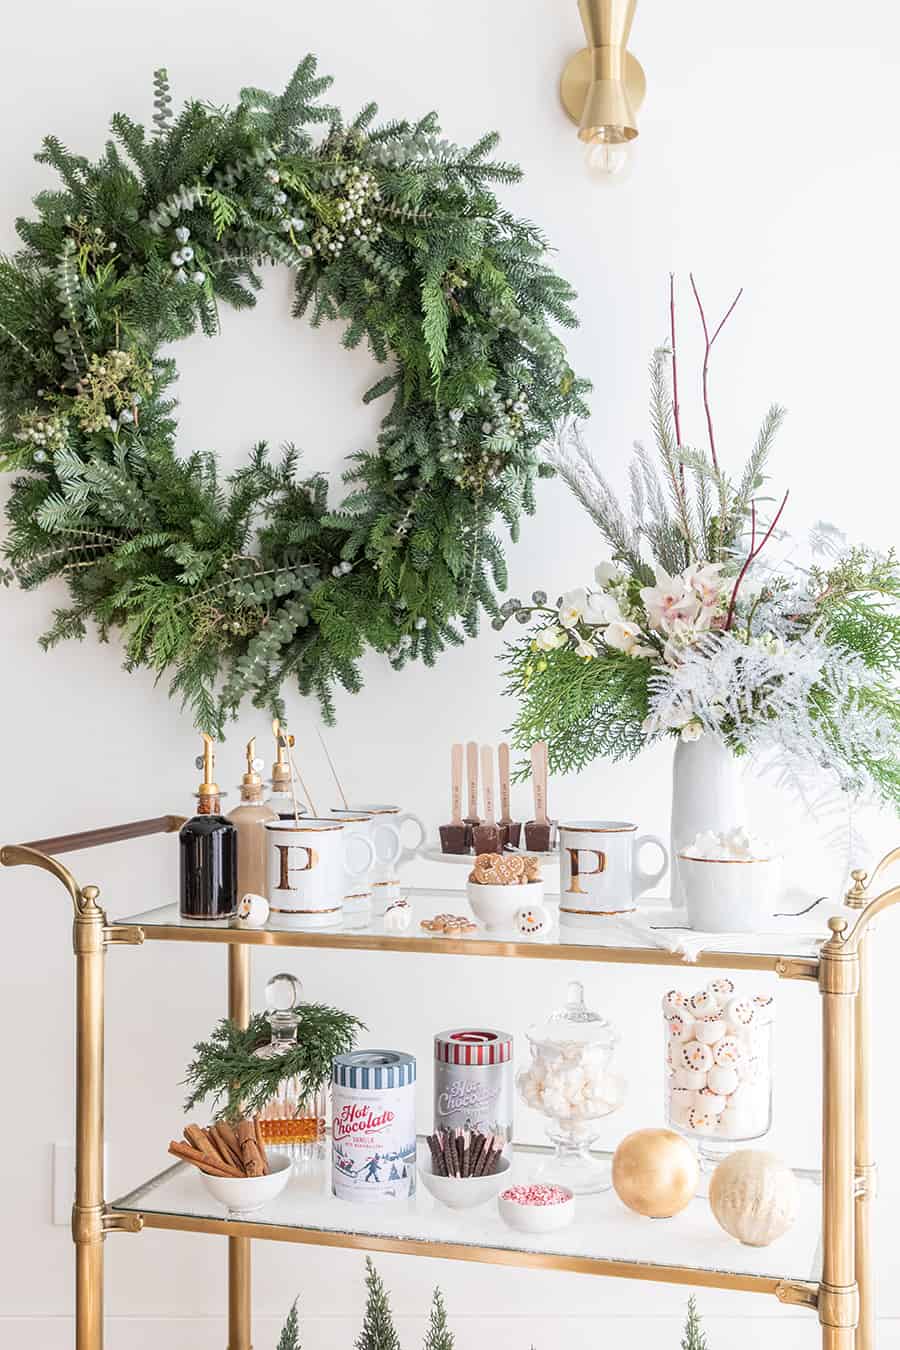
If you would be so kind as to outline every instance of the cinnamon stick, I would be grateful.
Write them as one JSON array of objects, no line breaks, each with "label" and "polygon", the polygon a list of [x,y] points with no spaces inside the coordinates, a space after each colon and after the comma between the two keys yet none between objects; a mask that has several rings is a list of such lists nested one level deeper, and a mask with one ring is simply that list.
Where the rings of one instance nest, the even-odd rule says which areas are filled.
[{"label": "cinnamon stick", "polygon": [[207,1155],[185,1144],[172,1140],[167,1151],[180,1160],[189,1162],[208,1175],[231,1178],[239,1178],[244,1175],[236,1168],[227,1168],[223,1165],[215,1165],[210,1162]]},{"label": "cinnamon stick", "polygon": [[265,1142],[262,1134],[261,1125],[259,1117],[254,1117],[253,1123],[257,1148],[261,1158],[265,1175],[269,1174],[270,1168]]},{"label": "cinnamon stick", "polygon": [[227,1167],[232,1165],[230,1159],[223,1155],[208,1135],[206,1131],[194,1124],[189,1124],[184,1129],[184,1136],[188,1144],[196,1151],[207,1157],[211,1165]]},{"label": "cinnamon stick", "polygon": [[234,1140],[233,1146],[223,1128],[222,1123],[210,1127],[208,1132],[211,1139],[225,1159],[230,1165],[239,1167],[243,1170],[240,1153],[235,1136],[231,1133]]},{"label": "cinnamon stick", "polygon": [[254,1125],[252,1121],[244,1119],[238,1123],[236,1132],[245,1173],[249,1177],[256,1177],[264,1175],[264,1163],[257,1147]]}]

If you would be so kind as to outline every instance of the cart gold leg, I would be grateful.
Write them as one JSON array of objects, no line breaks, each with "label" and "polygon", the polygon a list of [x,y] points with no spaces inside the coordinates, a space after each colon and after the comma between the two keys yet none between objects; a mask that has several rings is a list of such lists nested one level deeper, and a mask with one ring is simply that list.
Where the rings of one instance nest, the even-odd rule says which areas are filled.
[{"label": "cart gold leg", "polygon": [[855,1350],[875,1350],[875,1319],[871,1240],[871,1210],[876,1188],[876,1173],[871,1154],[870,1096],[870,1061],[871,1031],[870,1010],[871,934],[865,932],[859,944],[860,972],[860,987],[856,1002],[855,1032],[856,1040],[855,1167],[857,1192],[855,1210],[855,1247],[856,1277],[859,1290],[859,1324],[856,1331]]},{"label": "cart gold leg", "polygon": [[[243,1238],[228,1238],[229,1331],[228,1350],[251,1350],[251,1255],[250,1240]],[[250,947],[242,944],[235,944],[228,947],[228,1003],[229,1017],[239,1025],[246,1026],[250,1015]]]},{"label": "cart gold leg", "polygon": [[85,886],[74,924],[74,945],[76,960],[76,1178],[72,1225],[76,1251],[76,1350],[103,1350],[103,1283],[104,1203],[103,1152],[104,1109],[104,914],[97,904],[98,889]]},{"label": "cart gold leg", "polygon": [[828,921],[833,935],[823,948],[820,960],[820,988],[823,999],[823,1271],[818,1304],[823,1350],[854,1350],[859,1307],[855,1260],[855,1131],[856,1011],[859,986],[859,959],[855,945],[845,946],[847,920],[837,916]]}]

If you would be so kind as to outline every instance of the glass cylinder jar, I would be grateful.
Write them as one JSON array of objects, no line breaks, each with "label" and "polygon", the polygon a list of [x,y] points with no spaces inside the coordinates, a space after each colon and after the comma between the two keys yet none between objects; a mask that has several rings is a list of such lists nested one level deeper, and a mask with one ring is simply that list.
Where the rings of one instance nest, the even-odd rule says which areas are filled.
[{"label": "glass cylinder jar", "polygon": [[663,998],[665,1045],[665,1106],[667,1123],[697,1144],[702,1162],[716,1164],[735,1146],[762,1138],[770,1131],[772,1118],[772,1049],[775,1009],[774,999],[769,994],[739,991],[732,980],[723,976],[691,994],[671,989]]},{"label": "glass cylinder jar", "polygon": [[598,1122],[620,1106],[624,1098],[624,1079],[610,1068],[619,1037],[610,1021],[586,1007],[582,983],[573,981],[568,987],[567,1005],[527,1032],[531,1053],[531,1065],[518,1075],[517,1084],[524,1103],[548,1116],[551,1122],[547,1132],[556,1147],[555,1157],[540,1169],[541,1179],[556,1181],[579,1193],[592,1193],[610,1189],[610,1166],[589,1153],[599,1134]]},{"label": "glass cylinder jar", "polygon": [[[297,1158],[324,1157],[325,1128],[327,1104],[327,1087],[325,1083],[312,1093],[304,1093],[300,1077],[288,1074],[280,1083],[259,1114],[260,1129],[266,1145]],[[271,1041],[254,1052],[259,1058],[272,1058],[282,1055],[296,1047],[300,1017],[297,1009],[302,1001],[302,989],[299,981],[292,974],[282,973],[272,977],[266,985],[267,1019],[271,1028]]]}]

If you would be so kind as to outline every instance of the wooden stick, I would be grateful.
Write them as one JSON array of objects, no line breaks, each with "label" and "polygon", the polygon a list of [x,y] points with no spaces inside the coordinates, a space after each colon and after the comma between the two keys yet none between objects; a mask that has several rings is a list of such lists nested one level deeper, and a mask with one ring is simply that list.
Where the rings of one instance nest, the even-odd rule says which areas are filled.
[{"label": "wooden stick", "polygon": [[349,810],[349,806],[347,797],[342,785],[326,743],[320,729],[317,726],[317,734],[336,785],[345,810]]}]

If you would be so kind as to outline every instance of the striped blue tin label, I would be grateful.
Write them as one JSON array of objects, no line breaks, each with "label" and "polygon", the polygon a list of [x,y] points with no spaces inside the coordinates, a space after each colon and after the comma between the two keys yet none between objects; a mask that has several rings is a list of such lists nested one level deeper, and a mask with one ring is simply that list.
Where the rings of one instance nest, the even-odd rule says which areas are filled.
[{"label": "striped blue tin label", "polygon": [[332,1079],[337,1086],[366,1090],[379,1090],[409,1086],[416,1081],[416,1058],[408,1053],[383,1050],[361,1050],[334,1057]]}]

